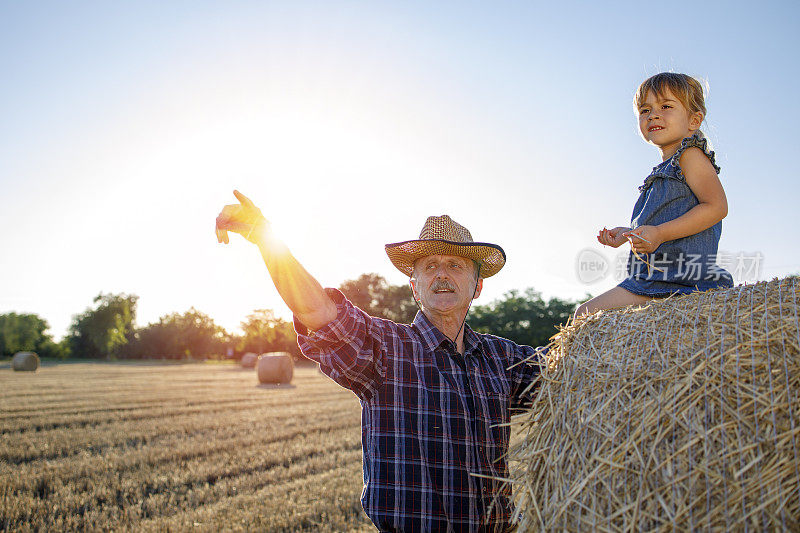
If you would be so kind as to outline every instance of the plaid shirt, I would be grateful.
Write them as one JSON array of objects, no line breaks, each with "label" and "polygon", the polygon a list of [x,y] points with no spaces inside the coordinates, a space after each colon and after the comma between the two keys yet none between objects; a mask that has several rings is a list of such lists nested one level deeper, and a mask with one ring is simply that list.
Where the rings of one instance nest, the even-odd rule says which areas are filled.
[{"label": "plaid shirt", "polygon": [[368,516],[381,531],[506,531],[511,517],[510,486],[484,476],[508,478],[508,468],[505,457],[508,450],[510,410],[524,400],[523,392],[540,371],[538,365],[516,364],[534,353],[535,349],[490,335],[477,334],[466,325],[464,334],[465,356],[458,354],[454,345],[420,312],[410,326],[369,316],[346,299],[338,290],[326,289],[337,306],[337,319],[312,333],[295,319],[299,345],[304,355],[318,362],[323,372],[339,384],[353,391],[361,400],[364,489],[361,502]]}]

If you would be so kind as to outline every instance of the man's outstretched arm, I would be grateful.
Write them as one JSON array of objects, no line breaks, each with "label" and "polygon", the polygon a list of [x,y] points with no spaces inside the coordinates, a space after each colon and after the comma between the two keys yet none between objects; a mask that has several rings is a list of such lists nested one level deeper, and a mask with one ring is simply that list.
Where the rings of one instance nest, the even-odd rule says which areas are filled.
[{"label": "man's outstretched arm", "polygon": [[304,325],[312,330],[321,328],[336,318],[337,308],[318,282],[293,256],[286,245],[274,235],[267,220],[251,200],[239,192],[233,191],[240,204],[225,205],[216,220],[216,230],[218,241],[222,243],[229,243],[228,231],[236,232],[258,246],[269,273],[278,292],[286,304],[294,314]]}]

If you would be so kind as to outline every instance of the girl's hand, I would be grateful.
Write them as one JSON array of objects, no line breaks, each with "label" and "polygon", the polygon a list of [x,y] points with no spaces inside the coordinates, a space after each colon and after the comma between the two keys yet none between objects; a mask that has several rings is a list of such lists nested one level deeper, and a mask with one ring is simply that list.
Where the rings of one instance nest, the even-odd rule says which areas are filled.
[{"label": "girl's hand", "polygon": [[657,226],[643,225],[633,230],[626,231],[622,235],[630,241],[633,251],[639,253],[652,253],[657,249],[664,240],[660,230]]},{"label": "girl's hand", "polygon": [[630,231],[630,227],[617,227],[610,230],[604,228],[598,233],[597,240],[602,244],[616,248],[628,241],[627,238],[622,234],[625,232]]}]

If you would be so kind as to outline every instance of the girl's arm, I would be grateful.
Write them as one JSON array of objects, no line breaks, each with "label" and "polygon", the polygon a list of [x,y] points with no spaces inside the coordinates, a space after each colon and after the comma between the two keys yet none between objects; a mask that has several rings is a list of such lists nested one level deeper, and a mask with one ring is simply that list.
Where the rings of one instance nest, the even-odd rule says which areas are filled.
[{"label": "girl's arm", "polygon": [[642,253],[653,253],[661,243],[696,234],[712,226],[724,218],[728,211],[727,199],[723,188],[713,166],[706,155],[698,148],[692,147],[687,149],[681,154],[679,162],[688,186],[700,202],[686,213],[677,218],[657,226],[641,226],[625,235],[638,235],[651,242],[649,243],[635,237],[631,240],[634,251]]}]

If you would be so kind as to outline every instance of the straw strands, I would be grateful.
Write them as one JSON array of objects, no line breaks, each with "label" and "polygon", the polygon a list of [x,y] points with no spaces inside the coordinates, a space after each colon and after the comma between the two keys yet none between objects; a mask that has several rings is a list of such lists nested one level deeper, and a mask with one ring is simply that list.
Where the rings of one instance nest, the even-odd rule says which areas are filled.
[{"label": "straw strands", "polygon": [[154,361],[132,362],[52,363],[39,369],[35,376],[0,367],[0,532],[197,532],[375,532],[358,502],[362,486],[360,404],[355,396],[310,366],[296,368],[292,387],[259,387],[252,372],[234,371],[234,364],[193,363],[177,365]]},{"label": "straw strands", "polygon": [[800,322],[798,309],[800,278],[790,278],[654,301],[646,306],[602,312],[561,330],[553,339],[532,409],[515,421],[523,436],[511,452],[520,530],[605,531],[656,530],[800,530]]}]

